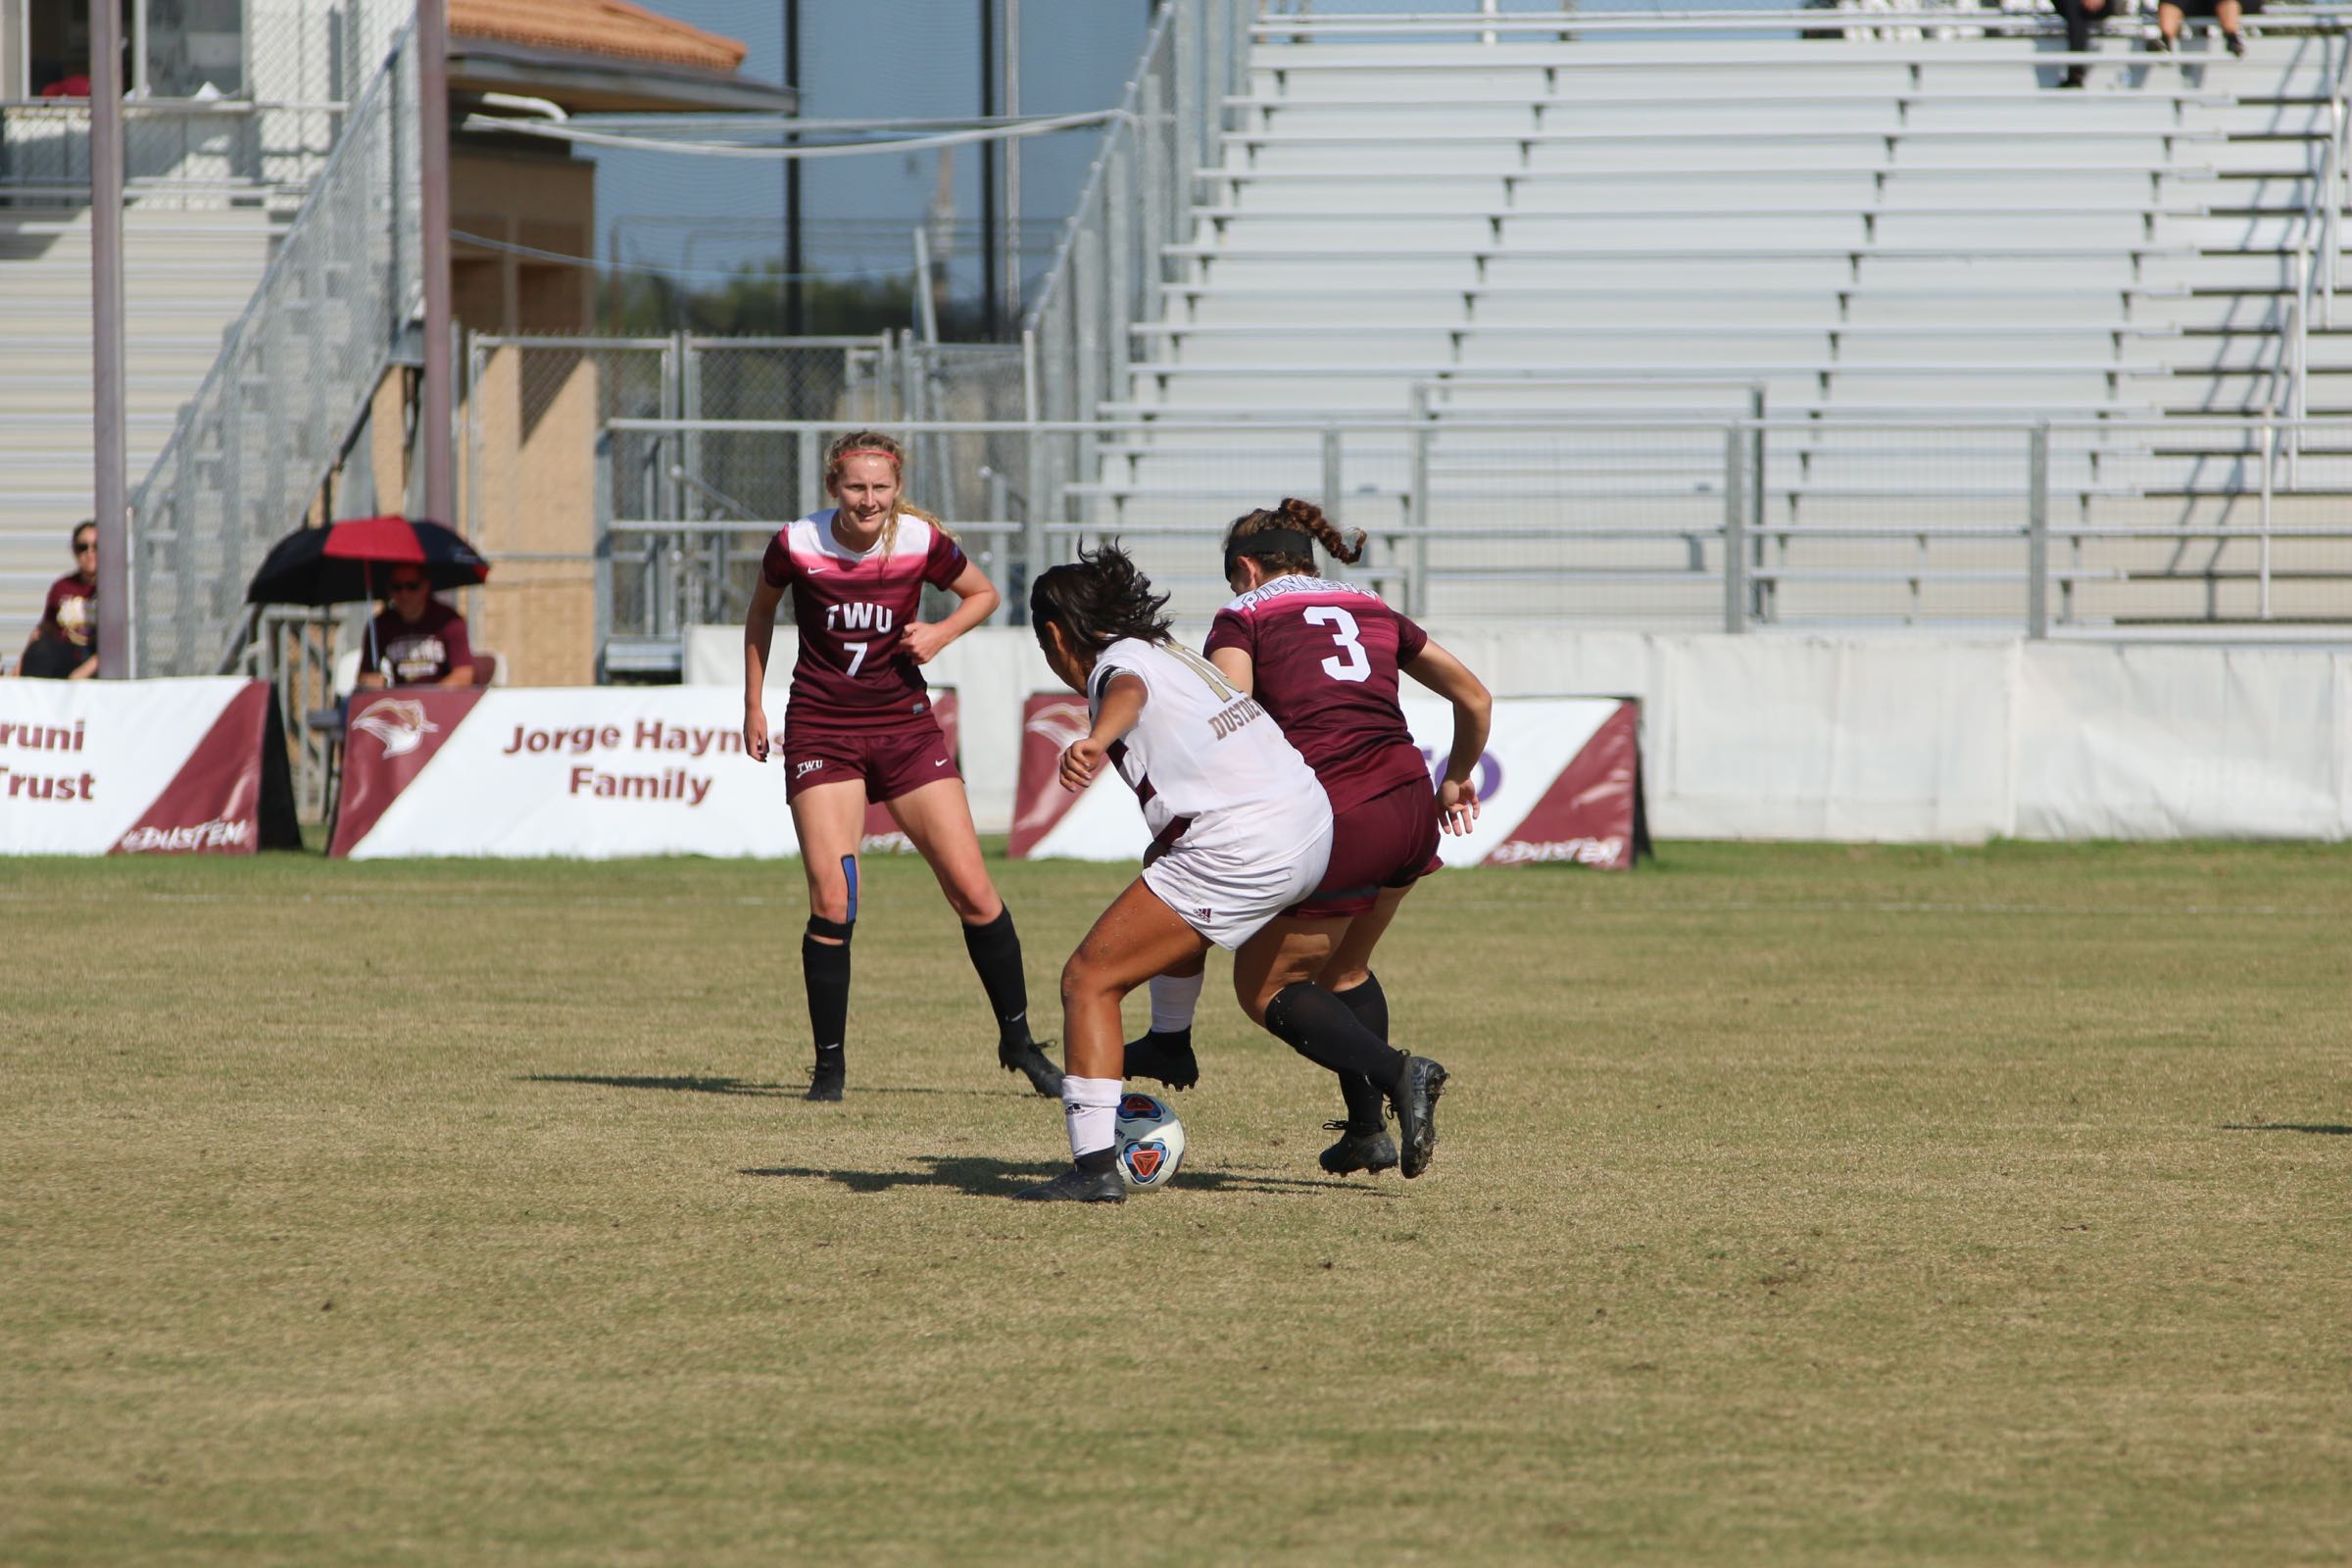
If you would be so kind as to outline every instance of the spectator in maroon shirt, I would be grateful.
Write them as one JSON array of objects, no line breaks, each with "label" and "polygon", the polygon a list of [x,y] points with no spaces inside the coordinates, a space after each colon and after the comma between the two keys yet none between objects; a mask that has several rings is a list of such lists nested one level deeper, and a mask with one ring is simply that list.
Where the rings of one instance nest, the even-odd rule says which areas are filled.
[{"label": "spectator in maroon shirt", "polygon": [[371,634],[364,651],[357,685],[364,690],[391,686],[471,686],[474,682],[473,659],[466,619],[455,611],[430,596],[430,583],[419,566],[393,566],[385,608],[374,620]]},{"label": "spectator in maroon shirt", "polygon": [[97,529],[94,520],[84,519],[71,531],[76,569],[58,578],[48,589],[42,615],[24,651],[19,672],[27,677],[84,679],[97,675]]}]

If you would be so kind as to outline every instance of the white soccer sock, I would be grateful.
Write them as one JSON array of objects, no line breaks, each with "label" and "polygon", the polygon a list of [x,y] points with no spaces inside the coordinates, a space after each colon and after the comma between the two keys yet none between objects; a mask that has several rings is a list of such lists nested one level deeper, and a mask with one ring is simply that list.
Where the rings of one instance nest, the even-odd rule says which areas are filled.
[{"label": "white soccer sock", "polygon": [[1122,1079],[1086,1078],[1065,1074],[1062,1085],[1062,1098],[1072,1157],[1111,1148],[1115,1141],[1115,1110],[1124,1088]]},{"label": "white soccer sock", "polygon": [[1205,971],[1187,977],[1160,975],[1151,979],[1152,1030],[1158,1033],[1169,1033],[1189,1028],[1194,1019],[1197,1004],[1204,985]]}]

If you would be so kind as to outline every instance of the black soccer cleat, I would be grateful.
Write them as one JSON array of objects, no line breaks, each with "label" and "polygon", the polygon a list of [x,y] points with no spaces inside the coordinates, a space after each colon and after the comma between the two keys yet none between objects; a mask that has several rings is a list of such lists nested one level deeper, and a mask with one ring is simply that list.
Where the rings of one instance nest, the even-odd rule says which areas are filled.
[{"label": "black soccer cleat", "polygon": [[843,1101],[845,1076],[843,1051],[837,1050],[818,1053],[811,1074],[809,1086],[804,1098],[807,1102],[837,1102]]},{"label": "black soccer cleat", "polygon": [[1021,1190],[1012,1195],[1016,1200],[1048,1201],[1121,1202],[1126,1200],[1125,1185],[1115,1168],[1097,1173],[1088,1172],[1074,1163],[1050,1181]]},{"label": "black soccer cleat", "polygon": [[1326,1172],[1336,1175],[1346,1175],[1360,1171],[1376,1173],[1394,1168],[1399,1163],[1397,1147],[1384,1127],[1362,1132],[1352,1130],[1344,1119],[1324,1123],[1326,1129],[1342,1131],[1343,1136],[1319,1154],[1319,1162]]},{"label": "black soccer cleat", "polygon": [[1124,1073],[1127,1078],[1150,1078],[1173,1090],[1185,1090],[1197,1085],[1200,1069],[1192,1047],[1189,1027],[1171,1031],[1149,1030],[1146,1035],[1124,1046]]},{"label": "black soccer cleat", "polygon": [[1402,1174],[1407,1179],[1417,1178],[1428,1168],[1437,1141],[1433,1109],[1447,1081],[1446,1068],[1433,1059],[1416,1055],[1408,1057],[1399,1086],[1389,1096],[1396,1114]]},{"label": "black soccer cleat", "polygon": [[2228,53],[2234,58],[2243,58],[2246,53],[2246,43],[2241,32],[2232,31],[2225,34],[2225,40]]},{"label": "black soccer cleat", "polygon": [[1026,1038],[1016,1041],[1001,1041],[998,1053],[1000,1063],[1005,1070],[1023,1074],[1035,1092],[1042,1097],[1060,1099],[1064,1074],[1045,1055],[1038,1042]]}]

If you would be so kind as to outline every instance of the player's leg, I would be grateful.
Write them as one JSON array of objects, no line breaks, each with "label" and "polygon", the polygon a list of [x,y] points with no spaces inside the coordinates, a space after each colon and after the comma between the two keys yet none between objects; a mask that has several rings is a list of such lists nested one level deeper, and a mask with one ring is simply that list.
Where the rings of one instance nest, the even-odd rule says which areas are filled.
[{"label": "player's leg", "polygon": [[[1385,992],[1370,965],[1371,956],[1407,894],[1408,888],[1382,888],[1371,909],[1350,919],[1316,979],[1343,1002],[1367,1029],[1385,1041],[1391,1036]],[[1358,1170],[1376,1172],[1394,1167],[1398,1161],[1396,1146],[1385,1125],[1386,1096],[1367,1077],[1345,1072],[1338,1077],[1347,1112],[1345,1120],[1325,1126],[1343,1135],[1318,1157],[1325,1171],[1347,1175]]]},{"label": "player's leg", "polygon": [[1061,1073],[1044,1054],[1032,1035],[1020,942],[1010,912],[994,888],[981,852],[961,780],[951,777],[934,779],[906,793],[885,799],[886,808],[928,863],[961,924],[968,955],[984,988],[999,1029],[998,1060],[1007,1070],[1021,1073],[1040,1096],[1059,1096]]},{"label": "player's leg", "polygon": [[1126,1076],[1152,1078],[1174,1090],[1188,1089],[1198,1082],[1199,1070],[1191,1040],[1191,1026],[1204,983],[1205,950],[1198,960],[1152,978],[1150,985],[1152,1020],[1146,1035],[1125,1044]]},{"label": "player's leg", "polygon": [[1436,1141],[1433,1107],[1446,1081],[1446,1070],[1433,1059],[1398,1051],[1366,1027],[1347,1004],[1307,977],[1320,972],[1336,947],[1342,920],[1277,920],[1237,954],[1235,977],[1238,998],[1250,1015],[1303,1055],[1338,1074],[1359,1074],[1379,1089],[1397,1115],[1401,1140],[1400,1162],[1407,1178],[1417,1177],[1427,1168]]},{"label": "player's leg", "polygon": [[1204,957],[1207,942],[1139,877],[1105,909],[1064,965],[1061,981],[1065,1065],[1062,1097],[1074,1165],[1054,1180],[1015,1195],[1024,1200],[1122,1201],[1125,1192],[1114,1165],[1116,1105],[1122,1089],[1123,1048],[1120,1004],[1126,995],[1152,975]]},{"label": "player's leg", "polygon": [[814,1063],[808,1100],[839,1101],[843,1093],[846,1023],[851,977],[851,941],[858,910],[858,849],[866,802],[864,784],[856,778],[806,788],[790,799],[807,879],[810,912],[802,944],[803,968],[814,1048]]}]

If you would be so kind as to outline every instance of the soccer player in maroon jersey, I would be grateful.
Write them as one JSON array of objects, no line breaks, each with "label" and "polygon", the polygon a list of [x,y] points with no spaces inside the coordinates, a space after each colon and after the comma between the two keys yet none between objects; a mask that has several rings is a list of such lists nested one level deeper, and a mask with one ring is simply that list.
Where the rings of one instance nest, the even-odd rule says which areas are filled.
[{"label": "soccer player in maroon jersey", "polygon": [[[1223,546],[1226,576],[1237,595],[1214,619],[1204,650],[1230,682],[1256,697],[1314,770],[1331,801],[1335,821],[1332,857],[1319,891],[1262,931],[1256,941],[1281,944],[1286,959],[1300,958],[1374,1035],[1388,1038],[1387,999],[1369,966],[1372,953],[1416,880],[1439,866],[1439,830],[1466,833],[1478,815],[1474,776],[1489,733],[1492,698],[1476,676],[1415,624],[1365,588],[1320,577],[1313,563],[1316,544],[1343,564],[1360,560],[1364,534],[1344,534],[1310,503],[1288,498],[1277,509],[1254,511],[1232,523]],[[1182,1089],[1198,1079],[1188,1026],[1200,982],[1197,971],[1154,981],[1152,1031],[1128,1048],[1127,1070]],[[1343,1135],[1319,1159],[1333,1174],[1384,1170],[1399,1162],[1399,1151],[1384,1127],[1381,1088],[1343,1063],[1326,1061],[1340,1077],[1348,1117],[1327,1125]],[[1446,768],[1435,786],[1398,705],[1400,671],[1447,700],[1454,710],[1453,739]],[[1405,1150],[1405,1174],[1418,1175],[1428,1151]]]},{"label": "soccer player in maroon jersey", "polygon": [[1042,573],[1030,584],[1031,624],[1056,677],[1088,698],[1090,731],[1063,751],[1058,774],[1064,789],[1083,789],[1108,764],[1135,793],[1154,836],[1139,877],[1111,903],[1072,954],[1061,975],[1067,1075],[1062,1096],[1073,1164],[1053,1180],[1014,1194],[1025,1200],[1122,1201],[1114,1127],[1123,1067],[1119,1003],[1134,987],[1171,969],[1198,970],[1211,944],[1235,949],[1235,994],[1251,1017],[1307,1058],[1379,1084],[1397,1116],[1407,1176],[1419,1176],[1435,1144],[1434,1106],[1447,1079],[1442,1062],[1394,1049],[1314,979],[1323,954],[1266,938],[1268,926],[1321,884],[1332,847],[1332,810],[1322,783],[1261,706],[1229,684],[1212,664],[1170,640],[1162,596],[1113,543]]},{"label": "soccer player in maroon jersey", "polygon": [[[762,700],[776,610],[789,590],[800,640],[780,751],[787,767],[787,796],[803,857],[811,908],[801,952],[816,1055],[808,1100],[842,1099],[852,939],[858,900],[858,854],[868,801],[881,802],[930,866],[962,924],[965,943],[998,1023],[1000,1064],[1026,1077],[1038,1095],[1059,1097],[1062,1076],[1030,1035],[1020,944],[1010,915],[988,876],[961,779],[932,710],[919,667],[995,610],[1001,595],[935,518],[904,503],[901,486],[905,452],[887,435],[862,430],[836,439],[827,453],[824,484],[838,505],[787,525],[768,545],[746,622],[745,745],[755,761],[768,759],[772,741]],[[936,623],[915,618],[926,582],[957,596],[958,608]]]}]

